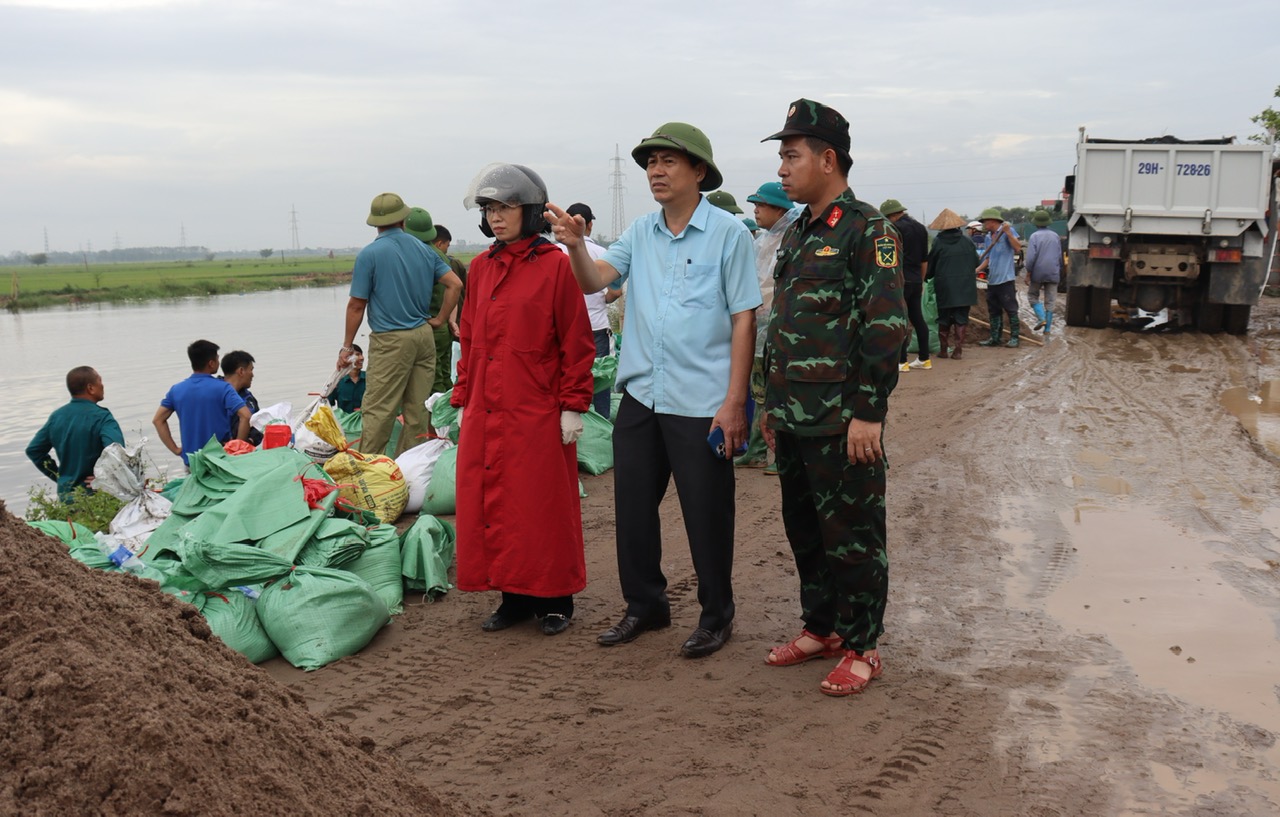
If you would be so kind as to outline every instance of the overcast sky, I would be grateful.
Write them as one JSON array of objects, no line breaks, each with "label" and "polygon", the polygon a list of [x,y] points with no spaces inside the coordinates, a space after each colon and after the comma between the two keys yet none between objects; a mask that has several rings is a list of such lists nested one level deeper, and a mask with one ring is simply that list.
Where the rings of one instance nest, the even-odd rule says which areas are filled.
[{"label": "overcast sky", "polygon": [[182,0],[0,0],[0,255],[49,249],[54,251],[182,244],[220,250],[290,249],[294,210],[301,247],[352,247],[368,243],[375,231],[363,224],[373,195],[390,190],[429,210],[459,238],[479,242],[478,217],[460,204],[472,175],[491,160],[525,163],[543,175],[557,204],[586,201],[596,210],[598,232],[611,233],[611,157],[621,147],[627,221],[654,208],[641,170],[628,155],[637,142],[667,120],[690,121],[708,133],[727,189],[741,202],[761,183],[775,179],[777,144],[758,141],[781,127],[789,103],[802,96],[832,104],[852,122],[853,190],[875,205],[892,196],[925,221],[945,206],[972,215],[988,205],[1029,205],[1055,197],[1072,166],[1079,125],[1095,136],[1201,138],[1256,133],[1249,118],[1271,104],[1280,73],[1275,1],[1003,3],[979,3],[729,2],[530,2]]}]

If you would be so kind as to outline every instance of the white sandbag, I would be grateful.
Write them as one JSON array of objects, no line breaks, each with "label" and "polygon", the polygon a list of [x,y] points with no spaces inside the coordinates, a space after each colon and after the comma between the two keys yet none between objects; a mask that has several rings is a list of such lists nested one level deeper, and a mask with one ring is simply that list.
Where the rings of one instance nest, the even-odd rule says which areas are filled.
[{"label": "white sandbag", "polygon": [[251,415],[251,427],[261,433],[265,433],[266,426],[272,423],[282,422],[289,423],[291,419],[293,410],[291,402],[281,402],[261,409]]},{"label": "white sandbag", "polygon": [[426,441],[403,452],[396,460],[396,464],[400,468],[409,489],[409,497],[404,512],[409,513],[416,513],[420,511],[427,491],[435,464],[443,452],[454,446],[448,439],[437,439]]},{"label": "white sandbag", "polygon": [[152,532],[171,514],[171,501],[146,487],[141,454],[144,442],[128,450],[114,443],[105,448],[94,467],[94,490],[103,490],[126,503],[109,523],[109,533],[124,543],[135,552],[143,550],[143,544]]}]

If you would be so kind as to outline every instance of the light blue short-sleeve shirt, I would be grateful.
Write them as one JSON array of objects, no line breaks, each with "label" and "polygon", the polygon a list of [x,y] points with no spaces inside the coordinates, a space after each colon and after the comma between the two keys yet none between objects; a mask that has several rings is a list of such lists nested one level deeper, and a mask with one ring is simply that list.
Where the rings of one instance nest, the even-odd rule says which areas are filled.
[{"label": "light blue short-sleeve shirt", "polygon": [[615,285],[628,284],[624,337],[617,382],[634,398],[656,412],[689,417],[712,417],[724,401],[729,387],[732,314],[756,309],[762,302],[750,232],[736,217],[714,206],[702,197],[687,227],[678,235],[671,234],[660,211],[638,218],[602,256],[621,276]]},{"label": "light blue short-sleeve shirt", "polygon": [[[1016,264],[1014,250],[1007,237],[1002,232],[997,234],[997,241],[988,254],[988,285],[997,285],[1016,280]],[[991,245],[991,237],[988,235],[987,246]]]},{"label": "light blue short-sleeve shirt", "polygon": [[416,328],[431,318],[430,305],[435,282],[452,270],[439,254],[418,239],[397,228],[380,231],[376,240],[359,251],[353,269],[350,296],[368,301],[368,318],[370,330],[375,333]]}]

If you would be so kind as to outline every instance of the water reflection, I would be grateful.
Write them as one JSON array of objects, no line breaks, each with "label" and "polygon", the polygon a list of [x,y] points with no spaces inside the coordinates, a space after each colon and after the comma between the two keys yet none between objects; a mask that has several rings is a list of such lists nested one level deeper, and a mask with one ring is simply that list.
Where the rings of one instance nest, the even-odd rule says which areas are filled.
[{"label": "water reflection", "polygon": [[[299,407],[332,371],[342,339],[346,286],[219,296],[131,305],[96,305],[0,315],[0,376],[5,389],[0,404],[0,497],[15,514],[25,509],[27,488],[35,483],[53,487],[25,458],[25,447],[50,413],[68,400],[64,374],[77,365],[91,365],[102,374],[107,393],[102,405],[112,410],[129,443],[148,437],[147,451],[158,465],[173,467],[181,463],[157,442],[151,420],[168,387],[191,374],[185,350],[189,342],[204,337],[220,345],[222,353],[241,348],[256,357],[254,391],[262,406],[287,399]],[[368,348],[364,331],[357,341]],[[177,437],[177,420],[170,422]]]},{"label": "water reflection", "polygon": [[1259,395],[1253,395],[1244,387],[1228,389],[1221,395],[1220,402],[1225,409],[1236,416],[1245,430],[1272,453],[1280,455],[1280,381],[1273,380],[1262,383]]}]

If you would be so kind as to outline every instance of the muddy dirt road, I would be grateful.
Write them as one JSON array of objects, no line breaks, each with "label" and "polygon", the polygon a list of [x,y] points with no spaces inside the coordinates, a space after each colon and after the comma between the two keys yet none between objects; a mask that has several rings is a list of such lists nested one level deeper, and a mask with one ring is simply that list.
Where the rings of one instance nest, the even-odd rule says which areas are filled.
[{"label": "muddy dirt road", "polygon": [[817,693],[828,661],[775,669],[762,664],[767,649],[797,631],[798,593],[779,518],[777,483],[757,471],[739,472],[736,632],[723,652],[702,661],[683,660],[676,650],[696,622],[695,587],[677,504],[670,498],[663,519],[675,627],[607,651],[593,640],[622,611],[613,558],[611,476],[587,477],[584,510],[590,583],[570,632],[551,640],[529,626],[489,635],[478,629],[495,598],[454,592],[437,604],[414,603],[359,656],[307,675],[276,662],[268,671],[304,694],[313,709],[386,746],[441,796],[499,814],[806,815],[1256,815],[1280,813],[1280,640],[1280,459],[1252,439],[1218,399],[1230,387],[1256,394],[1280,374],[1280,306],[1273,299],[1258,309],[1248,338],[1068,329],[1044,348],[969,349],[964,360],[906,374],[892,400],[888,431],[891,591],[882,650],[887,672],[863,696],[831,700]]}]

